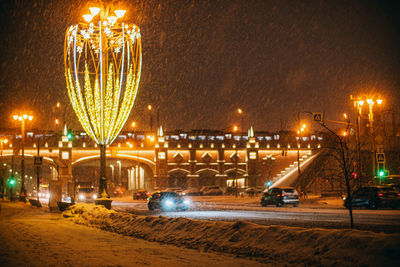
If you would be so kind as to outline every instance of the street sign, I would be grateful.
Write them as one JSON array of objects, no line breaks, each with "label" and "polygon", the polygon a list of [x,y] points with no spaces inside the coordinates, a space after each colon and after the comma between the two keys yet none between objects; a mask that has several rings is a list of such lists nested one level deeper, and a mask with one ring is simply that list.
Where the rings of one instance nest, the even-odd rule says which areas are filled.
[{"label": "street sign", "polygon": [[34,165],[37,166],[41,166],[42,165],[43,157],[41,157],[35,156],[34,159]]},{"label": "street sign", "polygon": [[383,153],[376,153],[376,158],[378,163],[384,163],[385,161],[385,154]]},{"label": "street sign", "polygon": [[323,113],[321,112],[317,112],[313,113],[313,121],[318,122],[322,122],[323,120]]}]

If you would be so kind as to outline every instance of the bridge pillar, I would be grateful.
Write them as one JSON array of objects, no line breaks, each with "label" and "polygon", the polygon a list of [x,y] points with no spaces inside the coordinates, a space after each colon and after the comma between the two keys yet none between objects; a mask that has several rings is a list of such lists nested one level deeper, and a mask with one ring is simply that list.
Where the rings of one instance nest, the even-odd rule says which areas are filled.
[{"label": "bridge pillar", "polygon": [[225,166],[225,149],[221,147],[218,150],[218,156],[217,160],[218,166],[218,174],[214,177],[216,177],[216,185],[220,186],[221,188],[225,188],[226,186],[226,182],[227,176],[228,175],[224,174]]},{"label": "bridge pillar", "polygon": [[248,141],[246,146],[247,162],[247,174],[245,175],[247,179],[247,186],[249,187],[253,187],[260,186],[263,184],[260,181],[261,176],[259,172],[260,168],[259,167],[259,155],[258,151],[259,149],[259,145],[254,136],[253,128],[251,128],[249,132],[249,141]]},{"label": "bridge pillar", "polygon": [[156,169],[156,173],[154,177],[155,182],[155,186],[159,188],[166,188],[168,185],[168,142],[165,142],[165,139],[163,135],[162,129],[161,126],[158,130],[158,141],[155,146],[155,153]]},{"label": "bridge pillar", "polygon": [[49,209],[57,209],[57,202],[61,202],[63,195],[70,197],[75,198],[75,189],[72,174],[72,141],[69,141],[68,136],[62,136],[62,139],[59,143],[59,158],[54,158],[54,162],[56,163],[58,171],[58,180],[50,180],[50,192]]},{"label": "bridge pillar", "polygon": [[200,175],[196,174],[196,162],[197,164],[196,155],[196,149],[190,147],[189,150],[189,170],[190,174],[187,175],[188,181],[188,188],[191,189],[199,189],[199,176]]}]

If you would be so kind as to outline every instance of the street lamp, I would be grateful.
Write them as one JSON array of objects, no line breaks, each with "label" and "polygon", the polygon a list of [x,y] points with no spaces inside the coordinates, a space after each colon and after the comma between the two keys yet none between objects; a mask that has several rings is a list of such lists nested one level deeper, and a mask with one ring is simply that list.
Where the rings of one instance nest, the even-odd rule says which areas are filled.
[{"label": "street lamp", "polygon": [[[298,177],[300,188],[300,194],[301,194],[305,193],[303,191],[304,189],[302,185],[301,176],[300,159],[300,143],[301,133],[305,131],[306,125],[307,124],[303,124],[300,129],[297,130],[297,161]],[[299,115],[298,119],[299,127],[300,125],[300,117]],[[298,114],[300,114],[299,112]]]},{"label": "street lamp", "polygon": [[350,94],[350,100],[352,100],[357,110],[357,136],[356,140],[357,150],[357,171],[360,177],[359,180],[359,185],[361,188],[361,166],[360,143],[360,119],[362,115],[362,108],[365,102],[368,104],[368,119],[369,133],[371,137],[371,146],[373,166],[373,176],[375,176],[376,165],[375,158],[375,139],[373,135],[373,128],[374,120],[373,107],[376,102],[380,106],[384,101],[380,98],[376,99],[372,98],[354,97]]},{"label": "street lamp", "polygon": [[100,146],[100,171],[99,194],[101,198],[97,199],[95,203],[107,205],[111,209],[111,203],[107,192],[106,173],[106,147],[113,143],[126,122],[133,107],[138,89],[141,71],[142,59],[141,32],[137,25],[121,21],[125,14],[124,10],[111,10],[109,5],[102,8],[96,7],[89,7],[90,13],[83,16],[84,22],[72,25],[66,30],[64,57],[66,78],[68,93],[72,106],[85,132]]},{"label": "street lamp", "polygon": [[150,131],[152,131],[153,125],[152,109],[152,105],[148,105],[147,110],[148,108],[149,114],[149,123]]},{"label": "street lamp", "polygon": [[241,130],[243,133],[244,129],[244,114],[242,109],[240,108],[238,108],[237,111],[238,113],[241,117]]},{"label": "street lamp", "polygon": [[26,202],[26,198],[25,179],[25,173],[24,154],[25,132],[25,121],[27,120],[31,121],[33,118],[33,116],[25,114],[22,114],[18,115],[13,115],[13,119],[16,121],[21,123],[21,133],[22,137],[21,144],[21,186],[20,201]]}]

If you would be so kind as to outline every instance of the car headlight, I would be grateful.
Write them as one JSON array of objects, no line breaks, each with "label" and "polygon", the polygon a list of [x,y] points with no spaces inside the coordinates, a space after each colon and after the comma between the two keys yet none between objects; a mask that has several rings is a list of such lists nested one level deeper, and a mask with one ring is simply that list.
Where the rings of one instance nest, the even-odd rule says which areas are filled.
[{"label": "car headlight", "polygon": [[86,199],[85,198],[85,196],[83,195],[79,195],[79,199],[82,200]]},{"label": "car headlight", "polygon": [[174,205],[174,202],[171,200],[166,200],[165,203],[166,206],[170,207]]},{"label": "car headlight", "polygon": [[191,205],[191,201],[189,199],[185,199],[183,202],[184,205],[189,206]]}]

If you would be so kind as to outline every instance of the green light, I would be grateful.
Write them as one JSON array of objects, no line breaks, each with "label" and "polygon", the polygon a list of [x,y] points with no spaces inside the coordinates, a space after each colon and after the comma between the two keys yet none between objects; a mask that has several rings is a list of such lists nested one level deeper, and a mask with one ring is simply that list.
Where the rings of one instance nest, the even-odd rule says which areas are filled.
[{"label": "green light", "polygon": [[10,179],[9,182],[9,183],[12,187],[15,183],[15,180],[14,179]]},{"label": "green light", "polygon": [[379,174],[380,177],[384,176],[384,171],[380,171]]}]

